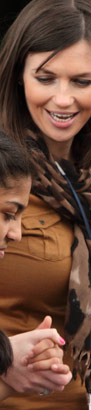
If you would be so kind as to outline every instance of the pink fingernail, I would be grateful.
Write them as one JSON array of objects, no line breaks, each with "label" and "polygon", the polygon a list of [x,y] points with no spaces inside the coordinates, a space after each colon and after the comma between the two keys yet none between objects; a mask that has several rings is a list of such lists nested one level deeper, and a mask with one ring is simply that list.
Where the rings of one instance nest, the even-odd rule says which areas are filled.
[{"label": "pink fingernail", "polygon": [[60,342],[63,346],[64,344],[65,346],[66,342],[61,336],[60,338]]},{"label": "pink fingernail", "polygon": [[28,363],[28,357],[24,357],[26,358],[23,358],[23,364],[25,367]]}]

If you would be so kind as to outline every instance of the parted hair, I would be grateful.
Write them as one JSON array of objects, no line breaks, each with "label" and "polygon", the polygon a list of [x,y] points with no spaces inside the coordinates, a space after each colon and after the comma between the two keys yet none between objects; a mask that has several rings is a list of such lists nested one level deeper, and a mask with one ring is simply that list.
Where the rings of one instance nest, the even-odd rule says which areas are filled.
[{"label": "parted hair", "polygon": [[[4,37],[0,49],[0,117],[4,128],[10,133],[12,137],[22,141],[25,138],[26,128],[37,133],[38,130],[28,110],[25,99],[23,83],[21,87],[22,76],[27,55],[30,53],[53,51],[54,55],[60,50],[65,49],[83,39],[86,39],[90,44],[91,40],[91,0],[37,0],[32,0],[20,13]],[[91,157],[90,147],[91,143],[91,118],[79,133],[74,139],[72,148],[75,158],[79,157],[80,166],[87,168],[90,165]]]}]

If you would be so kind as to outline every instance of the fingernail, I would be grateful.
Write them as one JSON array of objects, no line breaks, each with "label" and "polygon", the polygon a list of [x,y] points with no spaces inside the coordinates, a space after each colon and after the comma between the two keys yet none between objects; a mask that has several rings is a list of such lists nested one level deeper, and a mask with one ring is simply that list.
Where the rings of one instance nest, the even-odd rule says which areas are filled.
[{"label": "fingernail", "polygon": [[24,367],[25,366],[28,364],[28,357],[26,357],[22,359],[22,363]]},{"label": "fingernail", "polygon": [[57,370],[58,369],[58,365],[56,364],[54,364],[51,366],[53,370]]},{"label": "fingernail", "polygon": [[60,342],[63,346],[64,344],[65,346],[66,342],[61,336],[60,338]]},{"label": "fingernail", "polygon": [[34,352],[31,350],[29,353],[28,357],[31,358],[35,357],[34,356]]},{"label": "fingernail", "polygon": [[29,364],[28,367],[28,369],[32,370],[33,368],[33,364]]}]

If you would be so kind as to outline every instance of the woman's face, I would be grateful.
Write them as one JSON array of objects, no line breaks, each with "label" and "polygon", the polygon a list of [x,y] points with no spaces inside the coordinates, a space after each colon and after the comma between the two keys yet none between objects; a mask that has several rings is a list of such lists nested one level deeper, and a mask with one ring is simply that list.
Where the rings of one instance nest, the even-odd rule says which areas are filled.
[{"label": "woman's face", "polygon": [[91,114],[91,45],[84,40],[83,40],[62,51],[61,51],[48,62],[44,64],[42,68],[37,71],[38,67],[44,62],[51,53],[48,52],[29,55],[26,59],[23,76],[25,96],[28,109],[34,121],[44,135],[55,141],[60,141],[58,142],[73,140],[74,137],[90,118]]},{"label": "woman's face", "polygon": [[30,177],[25,177],[18,180],[9,179],[10,186],[10,190],[3,187],[0,187],[0,258],[3,258],[5,250],[8,246],[8,242],[12,240],[16,241],[20,241],[21,239],[21,221],[22,213],[26,207],[28,203],[30,191],[31,189],[31,177],[29,176]]}]

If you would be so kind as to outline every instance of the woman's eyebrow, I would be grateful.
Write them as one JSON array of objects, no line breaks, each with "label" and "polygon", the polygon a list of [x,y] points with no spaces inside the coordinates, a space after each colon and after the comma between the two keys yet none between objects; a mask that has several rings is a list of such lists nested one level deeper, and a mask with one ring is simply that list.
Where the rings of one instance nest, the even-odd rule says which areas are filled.
[{"label": "woman's eyebrow", "polygon": [[[36,73],[39,73],[37,72],[41,71],[46,74],[56,75],[55,74],[53,71],[46,69],[42,67],[40,67],[36,69]],[[86,72],[88,73],[84,72],[86,73],[78,73],[74,75],[72,75],[72,78],[81,77],[86,77],[91,76],[91,72]]]},{"label": "woman's eyebrow", "polygon": [[36,69],[36,73],[40,72],[38,71],[43,71],[43,73],[50,74],[52,75],[55,74],[54,72],[44,68],[40,67],[39,67]]}]

